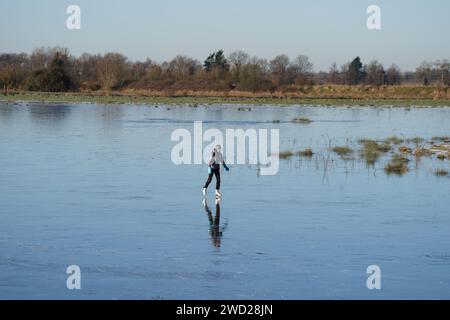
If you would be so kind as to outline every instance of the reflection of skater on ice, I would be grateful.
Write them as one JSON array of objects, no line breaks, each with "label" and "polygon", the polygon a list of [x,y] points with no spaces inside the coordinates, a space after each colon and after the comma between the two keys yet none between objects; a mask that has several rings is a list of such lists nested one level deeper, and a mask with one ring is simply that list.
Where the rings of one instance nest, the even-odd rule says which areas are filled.
[{"label": "reflection of skater on ice", "polygon": [[208,215],[208,218],[210,223],[210,227],[209,231],[213,245],[218,248],[221,244],[221,239],[224,231],[226,227],[225,223],[223,227],[220,227],[220,199],[216,199],[215,202],[215,208],[216,212],[214,218],[212,212],[209,207],[207,203],[207,198],[203,199],[203,205],[205,210]]},{"label": "reflection of skater on ice", "polygon": [[221,181],[220,176],[220,164],[222,164],[226,171],[230,171],[228,167],[225,163],[221,151],[221,145],[216,145],[213,150],[210,159],[208,163],[208,174],[209,172],[208,178],[203,188],[203,195],[206,196],[206,192],[208,187],[212,180],[213,175],[215,175],[216,181],[216,189],[215,193],[217,199],[221,197],[220,188]]}]

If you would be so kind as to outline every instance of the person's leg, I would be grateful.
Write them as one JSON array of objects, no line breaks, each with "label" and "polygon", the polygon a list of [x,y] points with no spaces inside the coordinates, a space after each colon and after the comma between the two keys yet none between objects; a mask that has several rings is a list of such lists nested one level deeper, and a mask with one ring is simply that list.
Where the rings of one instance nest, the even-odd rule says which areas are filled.
[{"label": "person's leg", "polygon": [[221,181],[220,176],[220,170],[218,169],[216,170],[214,170],[215,175],[216,179],[216,190],[220,190]]},{"label": "person's leg", "polygon": [[212,180],[213,174],[213,172],[211,172],[208,176],[208,178],[204,186],[205,189],[208,188],[208,187]]}]

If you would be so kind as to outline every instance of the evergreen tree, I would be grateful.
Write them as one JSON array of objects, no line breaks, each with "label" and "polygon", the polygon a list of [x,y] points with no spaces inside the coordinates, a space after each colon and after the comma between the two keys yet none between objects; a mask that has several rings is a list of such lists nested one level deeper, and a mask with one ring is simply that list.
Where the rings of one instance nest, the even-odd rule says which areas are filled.
[{"label": "evergreen tree", "polygon": [[68,58],[64,54],[56,53],[52,61],[48,70],[48,78],[49,84],[48,82],[49,91],[60,92],[64,91],[68,91],[72,86],[72,81],[70,76],[67,70]]},{"label": "evergreen tree", "polygon": [[356,57],[350,64],[347,73],[347,80],[349,84],[354,85],[361,83],[364,79],[365,77],[365,73],[363,67],[363,65],[360,59],[360,57]]},{"label": "evergreen tree", "polygon": [[222,72],[230,70],[229,69],[229,65],[227,60],[225,57],[223,50],[219,50],[219,51],[211,53],[204,62],[203,66],[206,71],[210,71],[214,69],[217,69]]}]

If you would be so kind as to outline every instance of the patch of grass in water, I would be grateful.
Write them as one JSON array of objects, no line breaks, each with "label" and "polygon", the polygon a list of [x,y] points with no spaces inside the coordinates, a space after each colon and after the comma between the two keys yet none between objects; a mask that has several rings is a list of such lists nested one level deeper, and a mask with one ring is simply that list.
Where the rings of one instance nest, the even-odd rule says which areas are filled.
[{"label": "patch of grass in water", "polygon": [[409,171],[407,164],[410,160],[402,155],[396,154],[395,154],[394,155],[389,163],[387,164],[386,165],[384,169],[387,174],[393,174],[402,175]]},{"label": "patch of grass in water", "polygon": [[412,153],[412,149],[406,146],[403,146],[399,147],[399,152],[404,153],[410,154]]},{"label": "patch of grass in water", "polygon": [[332,149],[332,151],[336,153],[342,157],[343,156],[349,155],[349,154],[353,153],[353,149],[349,148],[351,147],[343,146],[337,146]]},{"label": "patch of grass in water", "polygon": [[298,118],[294,118],[292,121],[292,122],[302,124],[308,124],[312,122],[313,121],[308,118],[304,117],[300,117]]},{"label": "patch of grass in water", "polygon": [[448,136],[435,136],[434,138],[433,136],[431,140],[433,141],[437,141],[450,142],[450,137]]},{"label": "patch of grass in water", "polygon": [[394,154],[392,158],[392,161],[395,162],[405,163],[405,164],[409,162],[410,160],[406,157],[404,155],[398,154]]},{"label": "patch of grass in water", "polygon": [[423,156],[430,156],[434,153],[428,149],[420,147],[417,147],[413,153],[413,155],[418,158],[419,158]]},{"label": "patch of grass in water", "polygon": [[404,142],[404,140],[399,138],[396,136],[391,136],[384,140],[385,143],[387,144],[391,144],[398,145]]},{"label": "patch of grass in water", "polygon": [[298,155],[304,157],[311,157],[315,154],[314,153],[311,148],[306,148],[305,150],[301,151],[298,152]]},{"label": "patch of grass in water", "polygon": [[365,160],[368,165],[372,165],[378,160],[381,155],[391,150],[391,146],[387,144],[381,144],[374,140],[366,139],[362,139],[358,142],[363,145],[361,152],[361,157]]},{"label": "patch of grass in water", "polygon": [[289,159],[294,156],[308,157],[312,157],[314,154],[314,153],[311,148],[307,148],[303,150],[295,153],[294,153],[291,151],[284,151],[279,153],[279,158],[282,159]]},{"label": "patch of grass in water", "polygon": [[284,151],[279,153],[279,158],[282,159],[288,159],[292,157],[293,155],[294,157],[294,153],[290,151]]},{"label": "patch of grass in water", "polygon": [[415,144],[419,144],[423,142],[424,140],[423,138],[419,137],[415,137],[411,139],[406,140],[408,141],[407,142],[413,143]]},{"label": "patch of grass in water", "polygon": [[447,170],[443,169],[436,169],[434,173],[435,173],[436,176],[441,177],[445,177],[449,175],[449,172]]}]

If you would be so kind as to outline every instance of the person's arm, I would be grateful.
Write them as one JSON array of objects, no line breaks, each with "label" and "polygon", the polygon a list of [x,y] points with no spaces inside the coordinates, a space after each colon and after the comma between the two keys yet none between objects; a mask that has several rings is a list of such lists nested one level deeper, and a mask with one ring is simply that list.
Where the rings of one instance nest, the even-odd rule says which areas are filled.
[{"label": "person's arm", "polygon": [[211,157],[208,163],[208,166],[211,166],[213,164],[215,155],[215,152],[212,152]]},{"label": "person's arm", "polygon": [[223,165],[227,172],[228,170],[229,172],[229,168],[226,164],[224,160],[223,161],[222,163]]}]

